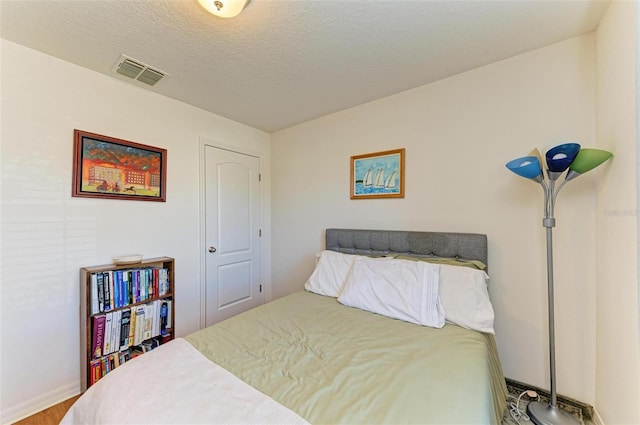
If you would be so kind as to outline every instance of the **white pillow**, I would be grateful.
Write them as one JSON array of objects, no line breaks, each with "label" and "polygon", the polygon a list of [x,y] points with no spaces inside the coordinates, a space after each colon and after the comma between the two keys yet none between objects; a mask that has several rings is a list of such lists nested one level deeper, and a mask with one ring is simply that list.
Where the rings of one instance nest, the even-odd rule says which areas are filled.
[{"label": "white pillow", "polygon": [[487,289],[487,281],[489,277],[484,271],[465,267],[441,264],[440,269],[439,293],[445,312],[446,320],[462,327],[486,333],[494,334],[494,313]]},{"label": "white pillow", "polygon": [[313,292],[318,294],[337,298],[341,292],[354,260],[361,256],[340,253],[335,251],[324,250],[317,255],[318,260],[315,269],[307,281],[304,286],[307,291]]},{"label": "white pillow", "polygon": [[438,296],[438,275],[439,265],[405,260],[360,257],[356,258],[338,300],[342,304],[401,320],[427,326],[441,328],[445,322],[445,315]]}]

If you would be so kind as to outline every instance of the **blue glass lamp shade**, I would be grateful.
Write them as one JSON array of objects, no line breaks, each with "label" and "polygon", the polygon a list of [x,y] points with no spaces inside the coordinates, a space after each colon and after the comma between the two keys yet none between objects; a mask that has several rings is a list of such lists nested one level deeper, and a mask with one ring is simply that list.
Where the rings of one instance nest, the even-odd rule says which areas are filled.
[{"label": "blue glass lamp shade", "polygon": [[539,181],[542,176],[542,171],[541,167],[540,162],[536,156],[526,156],[509,161],[506,166],[509,170],[522,177]]},{"label": "blue glass lamp shade", "polygon": [[546,153],[546,160],[549,172],[562,173],[571,165],[580,150],[580,145],[576,143],[564,143],[566,144],[559,145],[552,148]]}]

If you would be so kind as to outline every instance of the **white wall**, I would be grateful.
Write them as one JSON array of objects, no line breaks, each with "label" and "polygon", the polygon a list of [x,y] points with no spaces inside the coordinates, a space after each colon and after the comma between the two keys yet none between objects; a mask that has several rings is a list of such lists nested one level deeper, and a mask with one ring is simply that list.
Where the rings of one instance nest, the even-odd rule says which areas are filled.
[{"label": "white wall", "polygon": [[[301,288],[314,266],[314,254],[323,248],[323,229],[333,227],[472,232],[487,233],[489,238],[490,290],[496,312],[497,339],[506,377],[548,388],[547,314],[545,233],[542,224],[542,192],[539,186],[509,172],[504,165],[508,160],[527,154],[534,147],[542,148],[575,139],[585,146],[595,146],[595,98],[594,37],[591,33],[425,86],[286,129],[273,135],[272,249],[273,291],[275,298]],[[557,225],[555,232],[558,392],[592,404],[595,397],[595,226],[596,200],[593,178],[585,176],[563,188],[556,210]],[[405,199],[349,200],[349,156],[406,147],[406,191]]]},{"label": "white wall", "polygon": [[[79,392],[79,267],[110,263],[114,256],[141,252],[146,257],[167,255],[176,258],[176,334],[182,335],[198,329],[200,324],[199,175],[199,137],[262,154],[264,188],[270,187],[270,135],[159,95],[125,82],[96,73],[2,40],[1,193],[1,337],[0,341],[1,419],[3,423],[46,407]],[[74,128],[168,149],[167,194],[166,203],[71,198],[71,181]],[[268,249],[270,194],[267,188],[264,194],[266,238]]]},{"label": "white wall", "polygon": [[597,145],[616,154],[598,190],[597,237],[597,323],[596,363],[597,369],[596,408],[604,424],[640,424],[640,341],[638,283],[638,232],[637,185],[638,143],[637,122],[638,116],[637,91],[638,67],[636,54],[638,50],[638,2],[612,2],[597,31]]}]

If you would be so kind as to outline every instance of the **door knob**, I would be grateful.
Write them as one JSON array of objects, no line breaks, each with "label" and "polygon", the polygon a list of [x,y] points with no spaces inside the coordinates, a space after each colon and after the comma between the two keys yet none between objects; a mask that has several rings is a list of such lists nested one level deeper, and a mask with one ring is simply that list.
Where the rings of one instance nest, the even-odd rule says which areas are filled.
[{"label": "door knob", "polygon": [[212,246],[208,248],[208,250],[210,253],[214,253],[216,252],[216,248]]}]

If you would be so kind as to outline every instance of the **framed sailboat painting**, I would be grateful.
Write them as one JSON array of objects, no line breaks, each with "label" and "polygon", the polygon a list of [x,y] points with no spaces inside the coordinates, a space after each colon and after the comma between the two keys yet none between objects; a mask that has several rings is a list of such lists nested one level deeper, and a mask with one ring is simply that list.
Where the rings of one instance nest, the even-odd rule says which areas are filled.
[{"label": "framed sailboat painting", "polygon": [[404,198],[404,172],[405,148],[392,150],[353,156],[351,158],[351,199],[394,198]]}]

